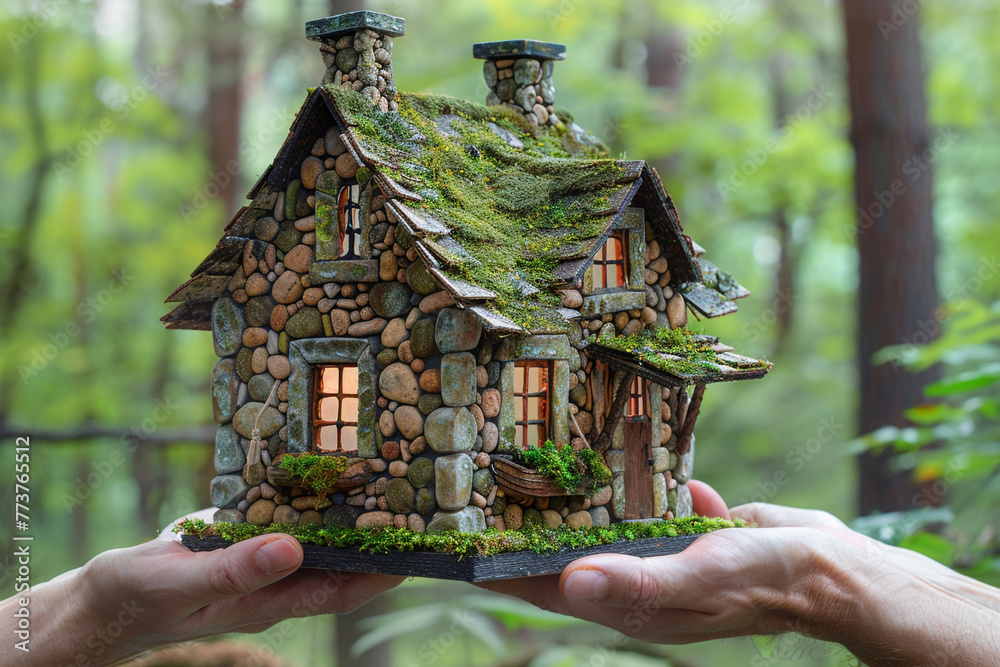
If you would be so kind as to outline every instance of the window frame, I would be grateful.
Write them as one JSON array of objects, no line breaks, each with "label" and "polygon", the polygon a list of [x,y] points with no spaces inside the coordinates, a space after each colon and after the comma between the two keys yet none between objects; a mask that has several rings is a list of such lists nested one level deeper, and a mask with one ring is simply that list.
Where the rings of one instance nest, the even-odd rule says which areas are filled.
[{"label": "window frame", "polygon": [[[353,368],[356,375],[361,376],[357,364],[338,363],[336,364],[318,364],[314,366],[314,388],[312,398],[313,405],[312,416],[312,452],[318,454],[353,455],[357,453],[357,429],[360,416],[360,386],[356,387],[355,393],[345,393],[344,370]],[[334,397],[337,401],[337,420],[329,421],[322,418],[322,401]],[[338,370],[337,390],[332,392],[324,390],[322,377],[325,372],[332,369]],[[337,449],[323,449],[322,444],[323,430],[335,426]],[[345,399],[353,399],[358,402],[355,420],[348,422],[343,420]],[[355,440],[353,449],[344,449],[343,444],[343,430],[347,427],[355,427]],[[359,384],[357,377],[354,381]]]},{"label": "window frame", "polygon": [[[592,284],[599,270],[600,271],[603,283],[601,287],[592,287],[590,294],[600,294],[616,292],[630,289],[629,260],[628,246],[629,235],[626,229],[614,229],[595,254],[591,266]],[[615,241],[619,244],[620,255],[619,259],[608,259],[608,246],[611,241]],[[615,275],[620,277],[620,284],[609,286],[607,278],[611,267],[620,267],[615,270]]]},{"label": "window frame", "polygon": [[624,417],[630,421],[650,421],[651,408],[649,396],[649,388],[646,380],[636,375],[633,379],[628,391]]},{"label": "window frame", "polygon": [[[352,260],[365,259],[364,251],[362,216],[362,187],[355,181],[354,183],[342,185],[337,196],[337,205],[338,253],[338,260]],[[345,252],[344,245],[345,237],[348,241],[348,248]],[[349,222],[346,218],[352,218]]]},{"label": "window frame", "polygon": [[338,452],[315,449],[314,444],[318,438],[313,421],[316,407],[317,366],[356,365],[358,369],[358,400],[357,451],[350,454],[363,458],[374,458],[378,456],[382,441],[381,433],[377,426],[377,366],[368,339],[359,339],[330,337],[326,338],[300,339],[289,344],[289,360],[291,369],[288,390],[287,433],[288,453],[317,453],[323,455],[344,455]]},{"label": "window frame", "polygon": [[601,266],[600,261],[595,265],[595,258],[605,251],[605,242],[595,250],[590,263],[583,275],[581,290],[583,297],[583,303],[578,310],[582,317],[588,318],[633,309],[640,309],[645,306],[645,275],[646,227],[643,209],[638,207],[627,207],[624,211],[620,219],[612,225],[608,238],[614,234],[620,235],[622,245],[624,284],[613,288],[594,288],[593,272]]},{"label": "window frame", "polygon": [[[542,426],[537,446],[541,446],[546,441],[551,439],[551,422],[553,365],[551,360],[523,359],[514,362],[514,376],[512,388],[512,394],[514,405],[514,445],[525,450],[529,445],[528,429]],[[543,370],[542,389],[537,392],[530,392],[528,386],[530,369],[539,368]],[[543,415],[541,419],[529,419],[528,415],[530,398],[541,398],[541,408],[539,412]],[[521,392],[517,391],[517,376],[519,369],[523,369],[524,375]],[[518,434],[523,434],[519,441]]]}]

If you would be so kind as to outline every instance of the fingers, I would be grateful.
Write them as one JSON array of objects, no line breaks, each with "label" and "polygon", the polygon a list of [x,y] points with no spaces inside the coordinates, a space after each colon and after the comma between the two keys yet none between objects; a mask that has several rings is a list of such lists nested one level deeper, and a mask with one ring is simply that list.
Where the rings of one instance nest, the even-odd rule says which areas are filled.
[{"label": "fingers", "polygon": [[303,550],[298,541],[290,536],[281,534],[273,534],[253,538],[216,551],[184,554],[172,560],[158,573],[162,580],[166,580],[179,597],[187,597],[193,606],[201,606],[213,602],[246,595],[278,581],[295,571],[302,564]]},{"label": "fingers", "polygon": [[618,555],[602,555],[584,558],[573,563],[565,569],[560,579],[560,589],[563,596],[570,601],[593,602],[615,607],[670,607],[674,592],[683,583],[678,580],[678,572],[670,564],[670,557],[646,558]]},{"label": "fingers", "polygon": [[763,503],[750,503],[729,509],[731,515],[756,524],[762,527],[809,527],[843,529],[847,529],[846,525],[831,514],[822,511],[793,508]]},{"label": "fingers", "polygon": [[691,480],[686,484],[692,496],[693,512],[697,515],[730,519],[730,513],[724,500],[712,487],[705,483],[697,480]]}]

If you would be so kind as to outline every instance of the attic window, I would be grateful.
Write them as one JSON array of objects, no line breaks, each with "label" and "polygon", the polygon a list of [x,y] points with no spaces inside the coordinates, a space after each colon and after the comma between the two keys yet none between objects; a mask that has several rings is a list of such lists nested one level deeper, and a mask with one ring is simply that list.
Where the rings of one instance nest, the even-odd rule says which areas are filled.
[{"label": "attic window", "polygon": [[322,365],[316,368],[315,397],[313,432],[315,436],[314,451],[321,452],[356,452],[358,448],[357,438],[358,416],[358,365],[338,365]]},{"label": "attic window", "polygon": [[514,368],[513,388],[515,431],[515,443],[518,447],[539,446],[548,439],[548,424],[550,401],[551,362],[542,360],[516,361]]},{"label": "attic window", "polygon": [[617,289],[627,287],[627,271],[625,254],[626,240],[626,232],[622,230],[617,230],[610,235],[599,251],[595,254],[592,266],[592,287],[593,291]]},{"label": "attic window", "polygon": [[341,188],[338,199],[339,255],[340,259],[356,259],[361,258],[362,236],[362,226],[360,218],[360,186],[356,184]]}]

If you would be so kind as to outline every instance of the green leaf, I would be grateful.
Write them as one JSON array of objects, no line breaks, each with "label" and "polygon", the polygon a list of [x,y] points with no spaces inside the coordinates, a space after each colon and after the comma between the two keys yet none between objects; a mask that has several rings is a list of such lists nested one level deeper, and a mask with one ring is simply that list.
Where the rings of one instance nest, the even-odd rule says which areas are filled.
[{"label": "green leaf", "polygon": [[955,547],[942,536],[926,532],[919,532],[901,539],[898,546],[915,551],[931,558],[936,561],[950,566],[953,562]]}]

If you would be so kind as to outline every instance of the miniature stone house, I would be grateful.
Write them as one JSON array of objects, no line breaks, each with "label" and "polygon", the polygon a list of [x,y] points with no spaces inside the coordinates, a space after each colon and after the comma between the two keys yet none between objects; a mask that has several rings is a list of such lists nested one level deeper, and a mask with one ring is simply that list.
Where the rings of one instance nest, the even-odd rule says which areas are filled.
[{"label": "miniature stone house", "polygon": [[[517,529],[527,522],[574,527],[689,515],[694,422],[701,394],[708,382],[761,377],[770,365],[737,355],[713,338],[695,337],[716,356],[695,366],[651,363],[649,355],[683,360],[683,351],[638,353],[614,341],[635,341],[643,332],[686,328],[689,310],[708,318],[731,312],[746,290],[699,256],[702,250],[687,237],[655,170],[642,161],[611,160],[600,143],[554,107],[553,64],[566,56],[560,45],[521,40],[475,45],[490,89],[486,105],[397,91],[392,76],[393,41],[404,34],[404,20],[372,12],[357,12],[308,23],[307,36],[317,41],[327,69],[321,86],[309,92],[285,142],[216,247],[167,302],[180,304],[163,319],[169,329],[211,330],[218,359],[212,373],[213,416],[219,426],[211,494],[220,521],[325,525],[329,527],[397,526],[419,530]],[[613,475],[613,484],[578,495],[534,494],[503,455],[545,441],[601,451]],[[305,453],[350,457],[345,484],[322,496],[283,483],[273,463],[283,456]],[[259,432],[266,480],[248,479],[244,471],[255,425]]]}]

